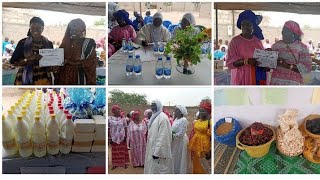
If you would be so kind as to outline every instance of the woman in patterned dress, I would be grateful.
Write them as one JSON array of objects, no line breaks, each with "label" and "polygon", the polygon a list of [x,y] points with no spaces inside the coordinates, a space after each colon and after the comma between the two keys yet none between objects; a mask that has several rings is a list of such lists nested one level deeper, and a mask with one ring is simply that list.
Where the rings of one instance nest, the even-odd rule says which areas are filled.
[{"label": "woman in patterned dress", "polygon": [[72,19],[69,23],[60,47],[64,49],[64,66],[60,68],[59,76],[57,80],[58,84],[63,85],[96,85],[96,66],[97,62],[96,55],[96,44],[94,40],[86,37],[86,26],[84,22],[80,19]]},{"label": "woman in patterned dress", "polygon": [[10,60],[10,63],[16,66],[20,67],[17,74],[14,85],[52,85],[50,72],[49,72],[47,67],[39,67],[39,60],[43,57],[39,53],[39,49],[52,49],[53,45],[51,41],[49,41],[46,37],[42,36],[42,34],[44,27],[44,23],[42,19],[38,17],[33,17],[30,21],[29,26],[29,30],[27,35],[28,37],[20,40],[18,43],[16,48]]},{"label": "woman in patterned dress", "polygon": [[109,135],[110,133],[109,140],[111,144],[112,170],[116,168],[117,167],[122,167],[127,168],[127,164],[129,163],[129,157],[127,145],[126,140],[127,128],[127,124],[124,117],[121,116],[121,110],[120,106],[116,105],[114,105],[113,107],[112,105],[112,110],[113,116],[109,116],[108,119]]},{"label": "woman in patterned dress", "polygon": [[129,124],[128,127],[128,132],[127,139],[128,147],[130,147],[131,161],[133,167],[143,167],[144,165],[146,150],[146,140],[147,126],[146,122],[141,120],[140,117],[140,112],[135,110],[132,114],[132,120]]},{"label": "woman in patterned dress", "polygon": [[272,45],[272,50],[279,52],[278,62],[277,68],[273,69],[270,85],[304,85],[302,74],[310,73],[312,68],[312,60],[307,46],[301,42],[301,37],[303,33],[300,28],[299,24],[293,21],[287,21],[284,25],[282,32],[283,39],[279,41]]}]

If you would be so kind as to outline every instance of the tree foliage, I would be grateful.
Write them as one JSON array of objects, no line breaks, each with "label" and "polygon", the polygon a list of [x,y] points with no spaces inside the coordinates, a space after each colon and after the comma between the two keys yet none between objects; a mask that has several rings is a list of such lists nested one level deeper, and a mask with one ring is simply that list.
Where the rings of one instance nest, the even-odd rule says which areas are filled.
[{"label": "tree foliage", "polygon": [[126,93],[120,90],[116,89],[109,92],[110,94],[110,100],[112,104],[123,104],[140,105],[147,105],[148,103],[146,99],[146,95],[145,94],[131,93]]},{"label": "tree foliage", "polygon": [[95,20],[94,24],[95,26],[106,25],[106,21],[105,18],[101,18],[96,20]]}]

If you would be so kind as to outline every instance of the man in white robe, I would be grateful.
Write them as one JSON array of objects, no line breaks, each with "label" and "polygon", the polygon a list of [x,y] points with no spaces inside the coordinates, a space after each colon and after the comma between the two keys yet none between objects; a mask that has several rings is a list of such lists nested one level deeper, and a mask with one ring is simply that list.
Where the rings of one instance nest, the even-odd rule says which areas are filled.
[{"label": "man in white robe", "polygon": [[157,100],[151,102],[151,107],[153,114],[148,124],[148,135],[146,148],[146,152],[144,168],[144,174],[173,174],[173,169],[171,149],[172,137],[171,127],[170,122],[166,114],[162,110],[162,104]]}]

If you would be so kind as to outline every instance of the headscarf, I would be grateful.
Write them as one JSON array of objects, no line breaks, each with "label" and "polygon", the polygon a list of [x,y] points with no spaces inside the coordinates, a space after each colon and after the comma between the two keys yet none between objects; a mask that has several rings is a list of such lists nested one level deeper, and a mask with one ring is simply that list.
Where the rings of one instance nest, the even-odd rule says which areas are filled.
[{"label": "headscarf", "polygon": [[189,25],[195,26],[196,24],[195,18],[192,13],[187,13],[183,15],[182,19],[186,18],[184,19],[189,20],[187,21],[191,24]]},{"label": "headscarf", "polygon": [[133,28],[134,26],[133,22],[129,19],[129,13],[123,9],[121,10],[119,10],[116,12],[114,14],[115,17],[120,17],[125,21],[127,25],[131,25]]},{"label": "headscarf", "polygon": [[163,22],[163,17],[161,13],[159,12],[158,12],[153,15],[153,19],[160,18]]},{"label": "headscarf", "polygon": [[178,108],[183,115],[186,116],[188,113],[186,107],[182,105],[177,105],[176,108]]},{"label": "headscarf", "polygon": [[131,119],[132,118],[133,121],[136,117],[140,116],[140,112],[137,110],[135,111],[133,111],[132,115]]},{"label": "headscarf", "polygon": [[291,21],[286,21],[284,25],[284,27],[285,27],[287,28],[295,34],[301,37],[304,33],[302,31],[298,23],[294,21],[289,20]]},{"label": "headscarf", "polygon": [[71,57],[72,52],[71,49],[71,36],[70,31],[72,26],[76,24],[80,25],[80,30],[85,33],[84,34],[85,36],[86,32],[86,26],[84,22],[84,21],[79,18],[78,18],[70,21],[68,25],[64,36],[62,42],[60,46],[60,48],[64,48],[64,55],[65,59],[69,59],[67,58]]},{"label": "headscarf", "polygon": [[118,105],[113,105],[112,108],[112,113],[115,113],[116,110],[120,110],[122,108]]},{"label": "headscarf", "polygon": [[247,20],[252,23],[253,27],[253,35],[255,35],[258,39],[263,40],[264,38],[261,28],[258,26],[261,22],[263,17],[259,15],[255,15],[251,10],[246,10],[239,14],[239,16],[237,22],[237,26],[240,30],[241,29],[241,25],[242,21]]},{"label": "headscarf", "polygon": [[155,100],[150,103],[155,103],[157,107],[157,108],[156,112],[153,112],[153,114],[150,119],[149,121],[148,128],[150,128],[152,124],[155,119],[162,111],[163,107],[160,101],[159,100]]},{"label": "headscarf", "polygon": [[[159,27],[155,27],[152,23],[151,36],[151,40],[152,42],[156,42],[161,41],[162,36],[161,33],[163,27],[162,23]],[[161,13],[159,12],[158,12],[154,14],[153,19],[153,20],[157,18],[161,19],[163,22],[163,17]]]},{"label": "headscarf", "polygon": [[201,108],[205,109],[211,116],[211,102],[207,101],[202,101],[200,104],[200,108]]},{"label": "headscarf", "polygon": [[148,114],[153,111],[150,109],[148,109],[144,111],[144,117],[147,118]]}]

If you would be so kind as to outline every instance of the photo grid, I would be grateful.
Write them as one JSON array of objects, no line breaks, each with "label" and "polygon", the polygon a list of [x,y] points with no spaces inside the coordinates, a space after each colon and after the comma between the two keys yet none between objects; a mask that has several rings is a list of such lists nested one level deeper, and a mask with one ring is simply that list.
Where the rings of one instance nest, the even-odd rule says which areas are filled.
[{"label": "photo grid", "polygon": [[315,19],[320,18],[320,2],[278,1],[198,1],[194,2],[184,1],[90,1],[74,0],[50,2],[33,0],[27,2],[1,1],[2,59],[1,97],[2,107],[2,151],[1,176],[12,174],[28,174],[34,176],[41,174],[50,174],[49,178],[55,178],[54,174],[101,174],[97,178],[162,178],[169,174],[168,178],[182,177],[188,179],[195,177],[204,178],[231,178],[230,173],[241,179],[248,178],[239,174],[246,174],[253,178],[268,178],[267,174],[295,177],[299,175],[317,177],[320,173],[320,45],[320,25]]}]

